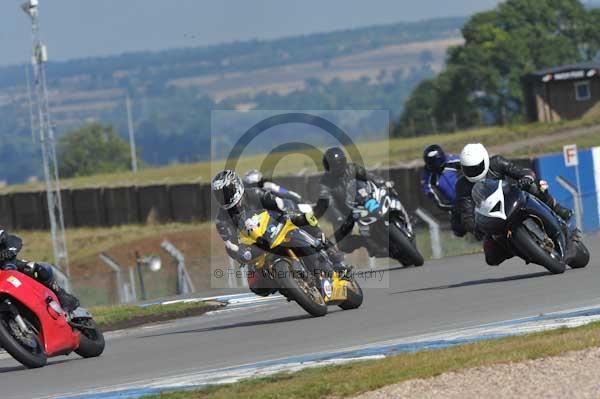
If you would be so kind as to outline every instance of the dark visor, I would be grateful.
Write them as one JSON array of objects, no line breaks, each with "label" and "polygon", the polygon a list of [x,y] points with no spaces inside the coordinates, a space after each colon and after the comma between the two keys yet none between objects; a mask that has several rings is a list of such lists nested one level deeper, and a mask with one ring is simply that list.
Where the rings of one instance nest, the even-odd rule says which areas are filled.
[{"label": "dark visor", "polygon": [[462,166],[463,173],[468,177],[472,178],[476,177],[480,175],[484,172],[485,168],[485,163],[483,160],[480,164],[473,166]]}]

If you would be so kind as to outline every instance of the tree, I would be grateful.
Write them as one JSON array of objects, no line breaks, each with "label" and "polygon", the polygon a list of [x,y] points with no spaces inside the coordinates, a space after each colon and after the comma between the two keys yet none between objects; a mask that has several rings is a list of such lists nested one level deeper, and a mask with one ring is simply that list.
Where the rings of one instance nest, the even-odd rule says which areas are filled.
[{"label": "tree", "polygon": [[105,126],[98,123],[94,123],[87,126],[69,132],[62,136],[59,141],[59,172],[62,177],[86,176],[96,174],[129,170],[130,164],[130,151],[128,142],[121,138],[112,126]]},{"label": "tree", "polygon": [[[410,129],[409,122],[416,126],[416,134],[424,134],[430,130],[431,124],[419,122],[427,115],[435,118],[437,126],[449,131],[456,121],[460,127],[469,127],[478,123],[481,114],[497,123],[519,121],[523,114],[523,98],[521,80],[524,75],[538,69],[593,59],[600,48],[600,34],[599,30],[600,12],[596,10],[586,10],[578,0],[507,0],[493,10],[475,14],[462,28],[465,44],[448,49],[447,69],[427,85],[427,94],[420,85],[413,93],[395,130],[395,135],[403,135]],[[427,107],[422,110],[417,105]]]}]

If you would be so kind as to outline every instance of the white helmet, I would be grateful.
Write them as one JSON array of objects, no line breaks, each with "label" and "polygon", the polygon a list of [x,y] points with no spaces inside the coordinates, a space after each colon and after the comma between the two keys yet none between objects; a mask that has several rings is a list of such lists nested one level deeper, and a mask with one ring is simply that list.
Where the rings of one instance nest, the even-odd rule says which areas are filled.
[{"label": "white helmet", "polygon": [[485,178],[489,170],[490,161],[488,152],[482,144],[479,143],[475,144],[467,144],[463,149],[460,155],[460,159],[462,170],[466,178],[471,182],[475,183]]}]

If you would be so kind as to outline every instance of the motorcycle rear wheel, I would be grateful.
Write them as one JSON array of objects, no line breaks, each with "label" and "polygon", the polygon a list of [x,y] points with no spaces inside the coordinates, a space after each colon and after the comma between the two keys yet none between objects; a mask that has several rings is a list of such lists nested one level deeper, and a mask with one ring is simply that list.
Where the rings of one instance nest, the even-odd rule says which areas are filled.
[{"label": "motorcycle rear wheel", "polygon": [[[0,313],[0,347],[4,348],[13,358],[28,368],[39,368],[45,366],[47,362],[47,358],[39,338],[31,331],[27,338],[31,340],[31,347],[19,341],[14,332],[14,324],[12,328],[11,323],[15,323],[14,316],[9,313]],[[26,321],[27,325],[31,323]]]},{"label": "motorcycle rear wheel", "polygon": [[359,308],[362,305],[364,297],[362,289],[358,283],[354,280],[352,281],[353,289],[347,289],[347,298],[344,302],[339,305],[340,308],[344,310],[350,310]]},{"label": "motorcycle rear wheel", "polygon": [[588,265],[590,258],[590,254],[586,246],[581,242],[575,242],[574,245],[576,245],[576,254],[574,258],[569,261],[569,266],[574,269],[584,268]]},{"label": "motorcycle rear wheel", "polygon": [[519,252],[527,261],[543,266],[549,271],[554,274],[560,274],[564,273],[566,266],[564,262],[551,256],[551,255],[542,248],[538,242],[524,225],[519,225],[513,232],[512,244],[517,248]]},{"label": "motorcycle rear wheel", "polygon": [[276,280],[280,288],[280,292],[289,299],[294,301],[308,313],[315,317],[321,317],[327,314],[327,305],[321,295],[315,287],[311,287],[309,283],[302,279],[292,267],[290,263],[281,259],[272,266],[275,273]]},{"label": "motorcycle rear wheel", "polygon": [[102,332],[92,319],[80,319],[75,322],[86,326],[86,328],[76,328],[80,333],[80,342],[79,347],[75,351],[80,357],[87,358],[98,357],[103,353],[105,346],[105,340]]}]

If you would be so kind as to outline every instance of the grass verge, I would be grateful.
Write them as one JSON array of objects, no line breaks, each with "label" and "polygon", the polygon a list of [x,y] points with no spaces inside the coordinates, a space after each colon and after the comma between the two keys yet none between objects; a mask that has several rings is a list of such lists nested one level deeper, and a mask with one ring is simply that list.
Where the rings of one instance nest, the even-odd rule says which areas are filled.
[{"label": "grass verge", "polygon": [[180,303],[164,305],[154,305],[143,307],[137,305],[96,307],[90,309],[94,319],[103,331],[110,331],[138,326],[151,323],[172,320],[181,318],[201,315],[209,311],[222,307],[222,305],[214,302],[195,302],[191,303]]},{"label": "grass verge", "polygon": [[243,399],[251,398],[272,399],[280,398],[293,399],[335,398],[346,397],[378,389],[385,386],[416,378],[429,378],[447,372],[500,363],[515,362],[560,355],[569,351],[579,350],[600,345],[600,322],[572,329],[563,329],[546,332],[477,343],[440,350],[424,351],[399,355],[380,360],[351,363],[347,365],[308,369],[294,373],[283,373],[265,378],[249,380],[227,385],[209,387],[200,390],[159,394],[145,397],[145,399]]}]

